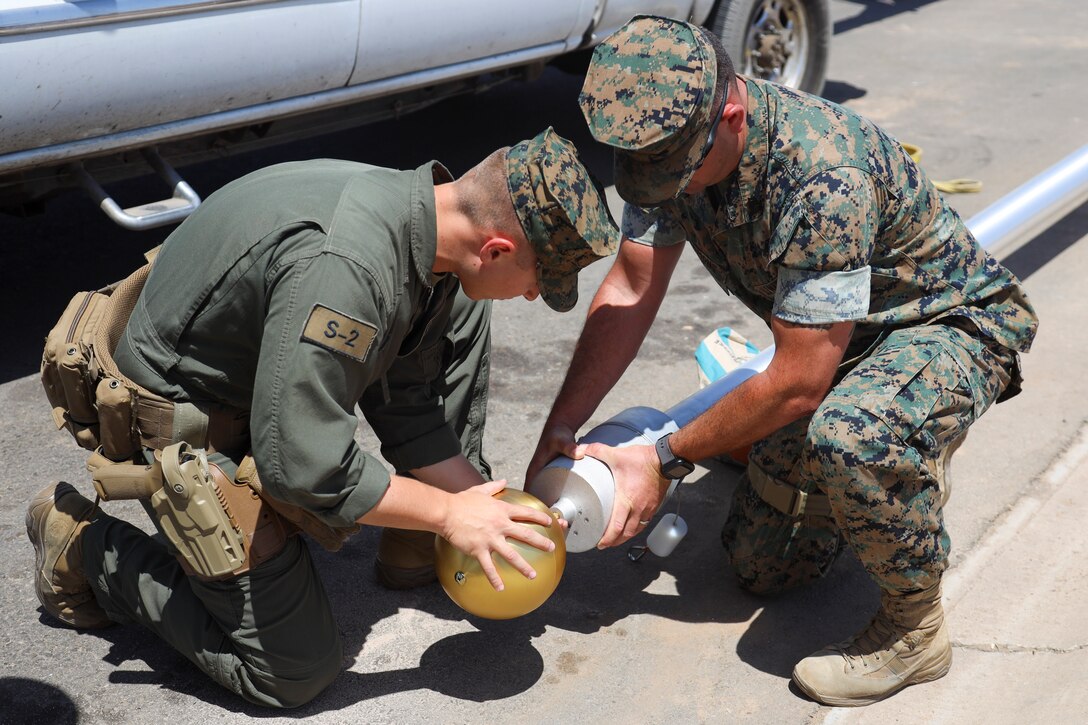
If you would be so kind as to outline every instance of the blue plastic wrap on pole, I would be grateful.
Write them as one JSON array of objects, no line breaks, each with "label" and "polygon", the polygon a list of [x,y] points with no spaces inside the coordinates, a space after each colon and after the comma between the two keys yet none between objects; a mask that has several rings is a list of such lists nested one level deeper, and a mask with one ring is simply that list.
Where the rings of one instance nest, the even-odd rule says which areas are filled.
[{"label": "blue plastic wrap on pole", "polygon": [[666,414],[681,428],[689,423],[708,409],[717,401],[749,378],[766,369],[773,355],[774,347],[770,346],[733,370],[667,410]]}]

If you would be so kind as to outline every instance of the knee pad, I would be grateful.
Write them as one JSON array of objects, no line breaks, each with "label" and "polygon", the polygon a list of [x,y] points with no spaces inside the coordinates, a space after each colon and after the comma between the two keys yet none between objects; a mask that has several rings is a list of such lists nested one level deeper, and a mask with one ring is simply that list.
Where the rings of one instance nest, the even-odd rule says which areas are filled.
[{"label": "knee pad", "polygon": [[823,577],[830,569],[840,551],[840,539],[836,526],[830,518],[813,516],[789,517],[764,502],[743,479],[746,491],[735,498],[733,507],[722,531],[721,539],[741,588],[759,594],[771,594],[781,592]]}]

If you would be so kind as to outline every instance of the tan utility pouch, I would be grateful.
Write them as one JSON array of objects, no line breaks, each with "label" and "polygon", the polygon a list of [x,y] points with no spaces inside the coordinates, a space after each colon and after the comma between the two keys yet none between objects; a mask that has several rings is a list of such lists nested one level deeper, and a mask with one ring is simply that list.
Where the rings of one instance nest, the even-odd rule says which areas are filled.
[{"label": "tan utility pouch", "polygon": [[80,292],[72,298],[60,319],[47,336],[41,364],[41,378],[56,426],[67,429],[82,447],[92,451],[101,448],[104,455],[114,461],[126,460],[141,448],[135,417],[137,396],[153,396],[122,376],[113,365],[112,353],[124,329],[157,252],[157,247],[146,254],[148,263],[121,282],[97,291]]},{"label": "tan utility pouch", "polygon": [[57,429],[66,428],[83,448],[93,450],[99,446],[99,424],[95,396],[100,371],[92,351],[94,331],[103,316],[109,296],[100,292],[80,292],[72,298],[61,317],[46,338],[41,367],[41,378]]}]

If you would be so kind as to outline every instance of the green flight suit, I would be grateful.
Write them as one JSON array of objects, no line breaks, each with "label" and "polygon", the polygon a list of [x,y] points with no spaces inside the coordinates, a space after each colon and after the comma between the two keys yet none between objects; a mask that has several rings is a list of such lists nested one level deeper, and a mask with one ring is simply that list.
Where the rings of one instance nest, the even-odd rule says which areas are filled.
[{"label": "green flight suit", "polygon": [[[114,357],[122,372],[148,389],[177,401],[210,402],[249,412],[251,447],[266,493],[311,512],[333,527],[349,527],[381,499],[391,479],[383,463],[362,450],[355,439],[357,404],[380,441],[383,457],[402,473],[464,453],[487,479],[491,474],[481,452],[488,374],[490,303],[467,300],[454,276],[435,276],[436,228],[434,185],[451,179],[444,167],[432,162],[412,171],[395,171],[347,162],[324,160],[277,165],[248,175],[213,194],[164,244]],[[308,701],[335,679],[341,669],[341,644],[326,595],[301,537],[290,537],[284,551],[245,575],[213,583],[186,576],[168,548],[127,523],[103,514],[83,534],[84,566],[98,600],[113,620],[139,622],[158,634],[218,682],[252,702],[288,708]],[[219,452],[212,457],[231,476],[245,450]]]}]

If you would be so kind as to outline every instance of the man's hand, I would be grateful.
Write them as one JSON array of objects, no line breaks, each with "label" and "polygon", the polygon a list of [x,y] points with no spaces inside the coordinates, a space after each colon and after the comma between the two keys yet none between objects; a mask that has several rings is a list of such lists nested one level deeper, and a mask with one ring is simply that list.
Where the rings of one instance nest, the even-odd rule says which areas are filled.
[{"label": "man's hand", "polygon": [[534,523],[544,526],[559,525],[549,513],[525,506],[509,504],[493,497],[505,488],[506,480],[485,483],[450,496],[446,513],[439,533],[459,550],[477,558],[485,575],[497,591],[502,591],[504,586],[492,558],[492,552],[504,557],[514,568],[529,579],[536,578],[536,573],[532,568],[508,541],[507,536],[547,552],[553,551],[555,546],[551,540],[519,522]]},{"label": "man's hand", "polygon": [[541,469],[558,456],[562,455],[572,459],[581,459],[584,455],[585,446],[580,446],[575,442],[574,433],[567,425],[561,424],[545,425],[540,438],[535,452],[528,466],[525,476],[525,486],[527,492],[532,493],[531,485]]},{"label": "man's hand", "polygon": [[642,531],[658,510],[671,482],[660,475],[660,463],[654,446],[639,445],[616,448],[597,443],[585,445],[585,454],[603,461],[610,469],[615,481],[615,497],[612,514],[598,548],[605,548],[623,543]]}]

